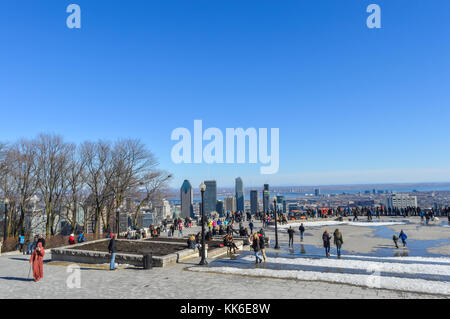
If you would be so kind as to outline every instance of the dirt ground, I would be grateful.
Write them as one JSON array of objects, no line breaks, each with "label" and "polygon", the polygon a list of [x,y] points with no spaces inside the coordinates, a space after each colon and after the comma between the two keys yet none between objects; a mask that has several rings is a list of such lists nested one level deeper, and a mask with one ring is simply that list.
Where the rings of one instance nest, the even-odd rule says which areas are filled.
[{"label": "dirt ground", "polygon": [[[155,256],[161,256],[173,253],[187,248],[187,244],[181,242],[179,245],[173,244],[155,243],[157,242],[147,241],[139,242],[135,241],[120,240],[116,241],[118,253],[133,254],[142,255],[151,252]],[[108,251],[109,240],[95,243],[88,243],[84,245],[76,247],[70,249],[85,250],[105,252],[109,252]]]}]

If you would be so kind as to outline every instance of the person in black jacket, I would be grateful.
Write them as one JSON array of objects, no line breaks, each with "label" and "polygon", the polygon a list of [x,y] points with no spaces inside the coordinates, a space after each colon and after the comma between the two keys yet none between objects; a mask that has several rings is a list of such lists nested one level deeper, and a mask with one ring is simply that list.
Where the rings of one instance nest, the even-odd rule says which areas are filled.
[{"label": "person in black jacket", "polygon": [[[46,241],[45,240],[45,239],[42,234],[40,234],[37,242],[38,243],[41,242],[43,248],[45,248]],[[37,243],[36,245],[37,248]]]},{"label": "person in black jacket", "polygon": [[325,230],[322,237],[323,241],[323,244],[326,251],[326,257],[328,258],[330,255],[330,245],[331,235],[327,232],[329,231]]},{"label": "person in black jacket", "polygon": [[290,226],[287,232],[288,232],[289,236],[289,247],[293,246],[294,236],[294,234],[295,232],[293,228],[292,230],[292,226]]},{"label": "person in black jacket", "polygon": [[115,270],[115,258],[117,250],[116,240],[116,236],[113,234],[111,234],[111,238],[108,247],[109,252],[111,255],[110,266],[110,270]]},{"label": "person in black jacket", "polygon": [[299,228],[301,241],[302,243],[303,241],[305,229],[303,225],[303,224],[302,222]]}]

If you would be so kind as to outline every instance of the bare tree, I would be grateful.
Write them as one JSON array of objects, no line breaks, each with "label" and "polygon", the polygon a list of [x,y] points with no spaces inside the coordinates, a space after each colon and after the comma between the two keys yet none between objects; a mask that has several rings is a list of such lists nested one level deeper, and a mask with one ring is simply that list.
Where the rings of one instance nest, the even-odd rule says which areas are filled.
[{"label": "bare tree", "polygon": [[81,156],[85,165],[86,173],[85,180],[90,193],[89,200],[93,208],[93,214],[89,217],[94,217],[95,221],[94,232],[99,234],[100,220],[103,220],[104,226],[106,223],[103,213],[108,201],[113,195],[112,181],[114,173],[113,171],[111,147],[109,142],[99,141],[97,142],[84,142],[81,146]]},{"label": "bare tree", "polygon": [[[112,184],[116,208],[121,207],[126,197],[129,197],[134,190],[145,181],[146,177],[151,175],[153,170],[158,164],[152,153],[148,151],[144,144],[139,139],[121,139],[115,143],[113,151],[113,177]],[[116,231],[118,231],[119,219],[118,221],[119,216],[116,214]]]},{"label": "bare tree", "polygon": [[52,135],[40,134],[36,141],[37,159],[37,182],[45,207],[45,211],[47,219],[46,224],[46,235],[54,234],[54,223],[58,213],[61,211],[61,197],[65,191],[66,184],[64,179],[69,160],[69,155],[71,146],[63,141],[63,137],[56,135]]},{"label": "bare tree", "polygon": [[159,200],[161,197],[161,193],[167,186],[168,181],[172,178],[172,175],[164,171],[155,170],[149,173],[144,176],[140,183],[139,191],[144,192],[143,197],[135,208],[133,223],[134,228],[136,228],[142,207],[150,202],[158,198]]},{"label": "bare tree", "polygon": [[80,154],[79,149],[75,145],[71,145],[69,154],[68,155],[68,165],[65,178],[67,182],[67,191],[65,195],[65,209],[66,215],[65,217],[71,226],[73,232],[79,222],[78,217],[79,208],[84,209],[83,204],[87,197],[87,192],[85,188],[85,163],[84,159]]},{"label": "bare tree", "polygon": [[24,227],[25,211],[29,209],[31,197],[35,194],[37,186],[36,171],[36,144],[32,141],[23,139],[12,145],[7,151],[6,162],[9,166],[10,184],[10,197],[15,198],[14,202],[17,204],[18,214],[18,221],[14,228],[14,236],[18,233],[24,233],[25,228]]},{"label": "bare tree", "polygon": [[[126,198],[134,199],[138,202],[134,218],[135,227],[141,208],[150,201],[155,200],[166,186],[171,177],[168,173],[157,169],[158,163],[152,154],[139,139],[121,139],[113,144],[107,141],[85,142],[78,147],[74,144],[66,143],[60,135],[40,134],[37,138],[30,140],[22,139],[11,145],[0,143],[0,196],[9,199],[7,218],[7,235],[22,233],[25,229],[25,214],[30,209],[31,201],[38,196],[42,202],[43,211],[36,214],[46,216],[45,223],[46,235],[55,234],[57,223],[63,219],[67,220],[73,231],[79,223],[78,216],[80,209],[84,211],[84,228],[86,229],[89,222],[94,221],[94,233],[100,233],[100,225],[103,224],[103,230],[108,230],[113,222],[118,227],[118,216],[114,216],[114,211],[123,204]],[[39,216],[31,216],[37,221]],[[33,212],[37,213],[34,206]]]}]

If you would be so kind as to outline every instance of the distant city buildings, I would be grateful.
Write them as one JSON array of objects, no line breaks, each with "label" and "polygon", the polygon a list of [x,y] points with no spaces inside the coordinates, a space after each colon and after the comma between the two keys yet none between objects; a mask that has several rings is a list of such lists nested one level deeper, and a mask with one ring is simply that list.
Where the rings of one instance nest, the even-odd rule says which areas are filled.
[{"label": "distant city buildings", "polygon": [[205,215],[211,214],[212,212],[216,211],[217,197],[217,189],[216,182],[217,181],[214,180],[210,181],[205,181],[204,183],[206,186],[206,188],[204,196],[204,203]]},{"label": "distant city buildings", "polygon": [[388,197],[387,198],[387,207],[394,208],[402,209],[410,207],[417,207],[417,196],[411,196],[407,194],[394,194]]},{"label": "distant city buildings", "polygon": [[184,180],[180,190],[181,206],[181,212],[180,217],[184,219],[190,217],[192,218],[194,216],[193,207],[193,190],[191,185],[189,181],[188,180]]},{"label": "distant city buildings", "polygon": [[234,197],[228,197],[226,198],[225,199],[225,211],[235,212],[236,210],[236,201]]},{"label": "distant city buildings", "polygon": [[217,200],[216,208],[216,212],[220,215],[218,216],[221,217],[224,215],[224,202],[221,200]]},{"label": "distant city buildings", "polygon": [[239,177],[235,179],[235,184],[236,204],[236,211],[240,211],[243,212],[244,210],[244,189],[242,179]]},{"label": "distant city buildings", "polygon": [[166,199],[162,199],[161,201],[155,203],[154,205],[155,219],[158,223],[163,220],[166,219],[170,219],[174,216],[172,216],[170,203]]},{"label": "distant city buildings", "polygon": [[314,192],[315,196],[318,197],[321,195],[320,189],[315,189]]},{"label": "distant city buildings", "polygon": [[250,212],[253,214],[257,213],[259,211],[258,198],[258,191],[256,190],[251,190],[250,193]]},{"label": "distant city buildings", "polygon": [[281,195],[277,196],[277,209],[283,212],[284,213],[286,213],[286,203],[285,196],[279,196]]}]

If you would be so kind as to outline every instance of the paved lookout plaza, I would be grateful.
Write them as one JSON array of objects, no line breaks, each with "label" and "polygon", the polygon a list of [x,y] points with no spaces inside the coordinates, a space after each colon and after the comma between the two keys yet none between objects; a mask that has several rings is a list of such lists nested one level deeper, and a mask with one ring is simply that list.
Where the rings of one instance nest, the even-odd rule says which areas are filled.
[{"label": "paved lookout plaza", "polygon": [[[427,226],[420,223],[420,218],[385,218],[370,224],[365,221],[353,223],[323,219],[315,222],[305,222],[306,230],[303,243],[300,239],[297,222],[279,226],[279,250],[273,249],[275,235],[272,225],[265,230],[271,241],[270,248],[266,249],[267,263],[255,265],[250,246],[244,246],[233,256],[222,255],[216,258],[208,257],[208,266],[198,266],[200,259],[198,255],[172,264],[167,267],[154,267],[148,270],[125,264],[119,264],[119,270],[109,272],[107,263],[95,264],[79,263],[79,289],[73,276],[74,263],[70,261],[51,261],[51,250],[47,251],[44,264],[44,277],[38,284],[27,278],[29,268],[28,257],[17,254],[0,255],[0,298],[89,298],[251,298],[255,297],[271,299],[275,296],[282,298],[450,298],[450,234],[447,222],[440,222]],[[337,259],[333,245],[330,258],[326,259],[321,242],[321,235],[326,228],[331,233],[338,227],[343,234],[344,242],[342,259]],[[401,230],[408,234],[407,246],[396,249],[392,241],[392,234]],[[290,224],[296,232],[293,249],[288,248],[287,228]],[[198,232],[200,227],[185,229],[185,235]],[[261,229],[261,223],[257,220],[255,230]],[[255,289],[259,291],[257,295],[250,293]]]}]

